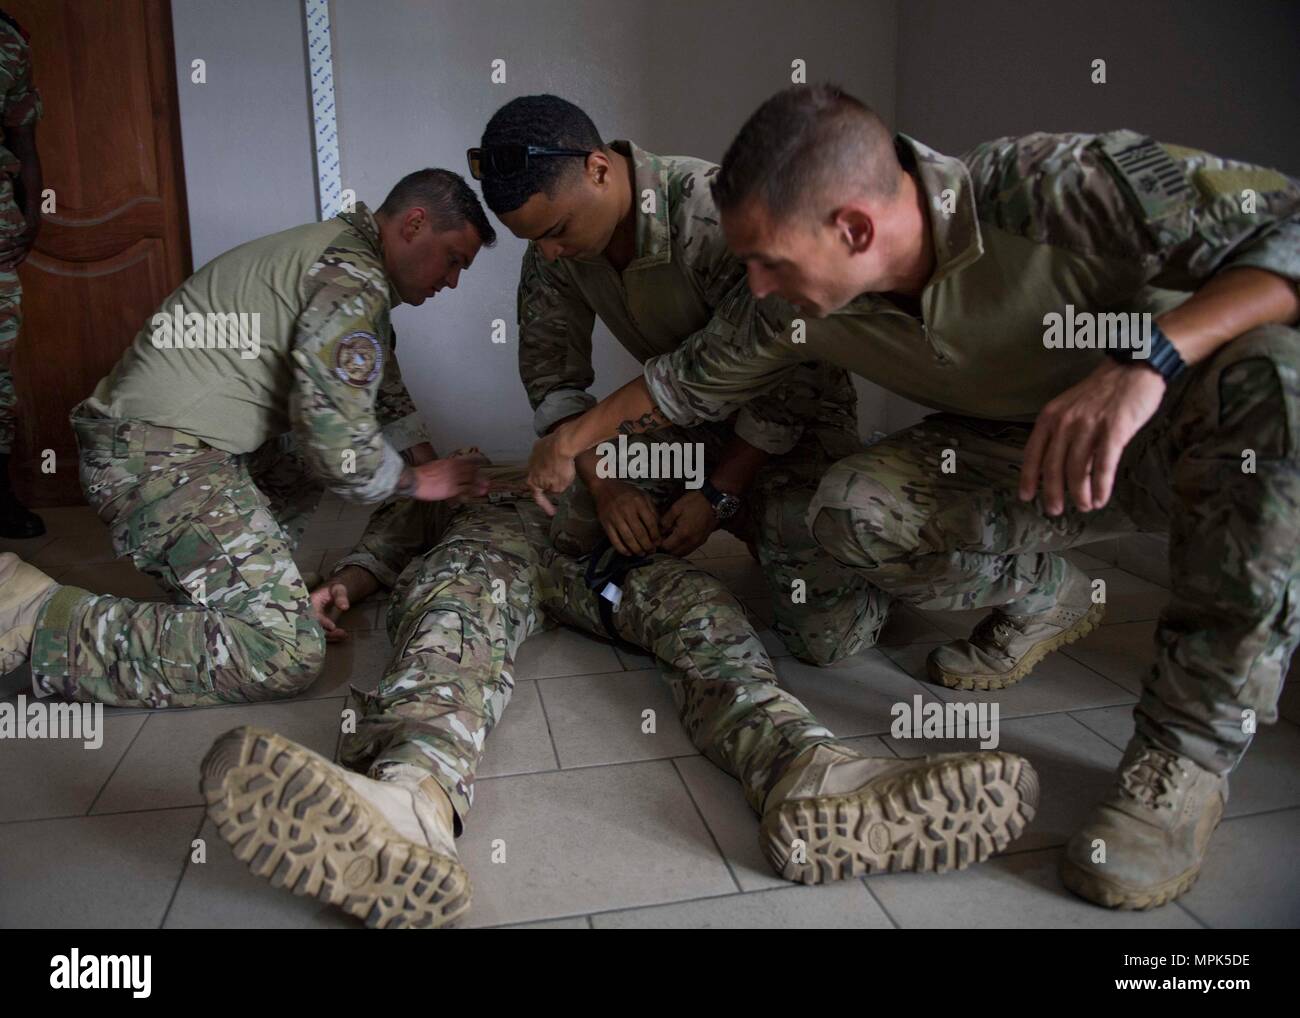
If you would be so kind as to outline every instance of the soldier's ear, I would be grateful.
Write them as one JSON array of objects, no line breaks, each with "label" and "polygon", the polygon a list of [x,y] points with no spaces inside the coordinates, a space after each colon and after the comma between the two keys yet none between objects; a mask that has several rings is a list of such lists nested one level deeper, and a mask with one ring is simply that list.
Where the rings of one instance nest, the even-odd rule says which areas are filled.
[{"label": "soldier's ear", "polygon": [[874,237],[874,224],[866,210],[855,206],[843,206],[835,211],[833,219],[838,237],[851,254],[862,254],[868,249]]},{"label": "soldier's ear", "polygon": [[588,154],[585,168],[588,176],[597,186],[602,186],[608,182],[611,168],[608,156],[601,149],[597,149]]},{"label": "soldier's ear", "polygon": [[401,234],[404,241],[410,243],[424,230],[428,227],[429,222],[426,210],[419,206],[415,206],[408,209],[403,213],[401,225]]}]

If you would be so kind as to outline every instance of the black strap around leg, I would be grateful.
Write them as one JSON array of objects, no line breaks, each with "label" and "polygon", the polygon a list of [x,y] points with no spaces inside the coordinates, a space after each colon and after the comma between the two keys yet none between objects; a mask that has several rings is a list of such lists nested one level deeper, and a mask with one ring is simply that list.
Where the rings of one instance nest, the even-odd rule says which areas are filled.
[{"label": "black strap around leg", "polygon": [[613,619],[614,606],[621,597],[623,584],[629,571],[648,563],[650,559],[644,556],[625,556],[615,549],[605,536],[588,558],[585,574],[586,586],[596,594],[602,623],[610,638],[623,645],[643,653],[644,648],[636,647],[621,637],[616,630]]}]

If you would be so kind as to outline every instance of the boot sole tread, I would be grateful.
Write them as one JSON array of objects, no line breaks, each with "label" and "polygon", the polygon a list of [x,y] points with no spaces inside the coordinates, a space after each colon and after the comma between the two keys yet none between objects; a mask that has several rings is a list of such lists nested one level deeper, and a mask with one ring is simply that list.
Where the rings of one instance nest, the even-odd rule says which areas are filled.
[{"label": "boot sole tread", "polygon": [[[979,862],[1004,849],[1023,832],[1035,814],[1039,797],[1039,779],[1029,761],[1011,754],[993,753],[974,759],[944,761],[844,795],[826,796],[787,802],[765,815],[762,827],[763,848],[774,869],[785,879],[809,885],[885,872],[945,872]],[[790,849],[798,838],[806,847],[806,859],[800,863]]]},{"label": "boot sole tread", "polygon": [[467,874],[459,862],[400,836],[379,812],[334,773],[325,759],[268,730],[245,727],[224,734],[212,745],[201,766],[201,785],[207,812],[223,839],[253,873],[300,896],[309,896],[338,907],[375,928],[445,926],[469,909],[470,888]]}]

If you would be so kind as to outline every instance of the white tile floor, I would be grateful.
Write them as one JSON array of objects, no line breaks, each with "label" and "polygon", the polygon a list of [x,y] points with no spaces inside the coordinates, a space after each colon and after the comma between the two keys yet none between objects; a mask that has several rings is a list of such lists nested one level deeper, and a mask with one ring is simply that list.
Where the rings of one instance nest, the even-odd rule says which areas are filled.
[{"label": "white tile floor", "polygon": [[[515,697],[487,747],[473,812],[459,848],[474,881],[474,907],[464,926],[525,925],[541,928],[668,927],[1223,927],[1300,925],[1300,873],[1292,849],[1300,835],[1300,697],[1294,685],[1284,694],[1281,721],[1263,731],[1232,782],[1232,797],[1200,884],[1176,904],[1150,913],[1112,913],[1090,906],[1064,891],[1055,872],[1060,847],[1107,785],[1125,743],[1164,590],[1148,581],[1076,552],[1078,563],[1108,581],[1110,612],[1100,631],[1045,662],[1030,680],[1002,694],[960,694],[964,700],[998,696],[1004,748],[1029,756],[1043,780],[1040,814],[1008,855],[964,872],[940,876],[886,875],[817,888],[790,886],[770,873],[757,848],[757,824],[735,783],[692,749],[650,659],[566,629],[529,639],[520,656]],[[373,689],[390,652],[379,605],[363,605],[347,620],[352,642],[331,649],[324,674],[302,699],[265,705],[159,712],[109,709],[102,748],[52,741],[0,740],[0,927],[353,926],[353,921],[315,902],[273,888],[245,872],[204,819],[196,765],[217,733],[248,722],[271,727],[328,754],[335,750],[347,684]],[[928,648],[952,635],[965,635],[978,613],[920,613],[904,610],[892,621],[882,645],[842,667],[816,670],[792,659],[769,629],[763,633],[783,682],[837,733],[867,752],[908,756],[951,747],[890,739],[891,705],[903,699],[948,700],[957,695],[918,680]],[[125,562],[115,562],[104,529],[87,509],[45,510],[51,533],[32,542],[0,542],[68,583],[139,597],[159,596],[157,588]],[[761,629],[770,625],[770,609],[757,568],[737,542],[723,535],[696,556],[741,595]],[[332,501],[323,506],[298,557],[306,569],[329,564],[361,529],[365,513]],[[0,679],[0,696],[26,692],[25,675]],[[650,707],[659,715],[658,733],[641,734],[641,712]],[[493,846],[504,843],[505,862],[492,862]]]}]

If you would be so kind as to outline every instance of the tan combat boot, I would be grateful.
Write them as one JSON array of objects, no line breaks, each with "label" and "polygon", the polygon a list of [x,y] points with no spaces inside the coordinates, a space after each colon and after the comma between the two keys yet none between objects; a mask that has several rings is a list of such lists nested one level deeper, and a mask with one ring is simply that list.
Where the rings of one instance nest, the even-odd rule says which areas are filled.
[{"label": "tan combat boot", "polygon": [[1055,606],[1050,610],[1029,615],[1012,614],[997,608],[977,625],[968,640],[960,640],[934,648],[927,659],[928,672],[932,680],[945,686],[971,690],[994,690],[1011,686],[1025,677],[1041,659],[1051,652],[1086,635],[1098,625],[1105,612],[1105,604],[1093,603],[1090,578],[1073,564],[1069,564],[1067,576]]},{"label": "tan combat boot", "polygon": [[1186,757],[1146,743],[1135,736],[1122,759],[1116,787],[1068,842],[1062,861],[1062,878],[1067,888],[1092,902],[1109,908],[1148,909],[1163,905],[1188,891],[1197,879],[1212,834],[1221,819],[1227,796],[1227,779],[1204,769]]},{"label": "tan combat boot", "polygon": [[1039,793],[1038,776],[1027,760],[1004,751],[938,755],[916,759],[870,758],[836,745],[822,744],[798,757],[767,796],[760,828],[760,844],[773,869],[787,879],[810,884],[880,872],[943,872],[986,859],[1020,835],[1035,813]]},{"label": "tan combat boot", "polygon": [[452,814],[441,790],[410,778],[380,782],[339,766],[303,746],[267,730],[243,726],[218,738],[203,760],[201,784],[209,815],[223,838],[253,873],[300,895],[311,895],[364,920],[369,927],[438,927],[451,922],[470,908],[469,876],[456,858]]},{"label": "tan combat boot", "polygon": [[29,659],[37,618],[49,594],[58,585],[49,576],[10,553],[0,553],[0,675],[12,672]]}]

